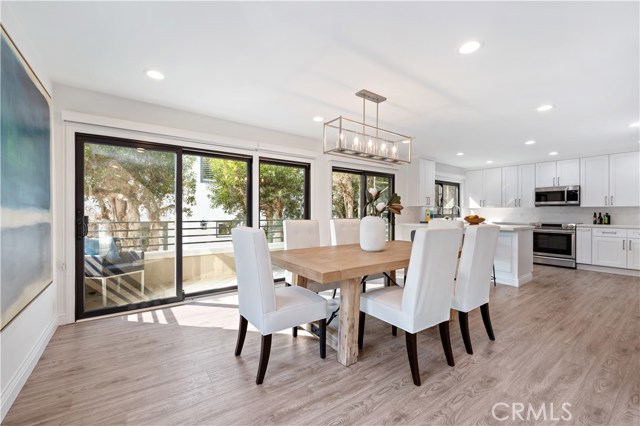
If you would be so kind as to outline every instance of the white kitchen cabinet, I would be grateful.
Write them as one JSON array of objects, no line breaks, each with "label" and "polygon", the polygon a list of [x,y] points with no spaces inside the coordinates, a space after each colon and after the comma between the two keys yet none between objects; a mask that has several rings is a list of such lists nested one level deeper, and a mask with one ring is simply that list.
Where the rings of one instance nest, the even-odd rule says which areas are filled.
[{"label": "white kitchen cabinet", "polygon": [[640,238],[628,238],[627,255],[627,268],[629,269],[640,270]]},{"label": "white kitchen cabinet", "polygon": [[502,203],[502,170],[498,167],[493,169],[478,170],[466,172],[465,186],[467,197],[467,208],[494,207],[500,207]]},{"label": "white kitchen cabinet", "polygon": [[640,152],[624,153],[582,158],[580,170],[581,202],[581,207],[640,206]]},{"label": "white kitchen cabinet", "polygon": [[609,156],[609,206],[640,206],[640,152],[630,152],[632,153],[613,154]]},{"label": "white kitchen cabinet", "polygon": [[552,161],[550,162],[536,163],[536,187],[567,186],[580,184],[580,159],[570,159],[568,160]]},{"label": "white kitchen cabinet", "polygon": [[582,264],[592,264],[592,228],[586,228],[578,227],[576,230],[576,262]]},{"label": "white kitchen cabinet", "polygon": [[502,168],[502,202],[504,207],[534,207],[535,199],[535,164],[527,164]]},{"label": "white kitchen cabinet", "polygon": [[618,268],[627,268],[627,230],[616,228],[612,229],[592,228],[592,264],[594,265]]},{"label": "white kitchen cabinet", "polygon": [[580,185],[580,159],[570,159],[568,160],[561,160],[557,162],[556,186],[563,186]]},{"label": "white kitchen cabinet", "polygon": [[609,155],[589,157],[581,159],[580,177],[581,193],[581,207],[600,207],[608,205],[609,189]]},{"label": "white kitchen cabinet", "polygon": [[518,166],[502,167],[502,198],[504,207],[517,207],[518,205],[519,191]]},{"label": "white kitchen cabinet", "polygon": [[409,176],[409,186],[406,206],[420,206],[431,207],[435,206],[435,162],[430,160],[414,158],[409,166],[408,174]]},{"label": "white kitchen cabinet", "polygon": [[487,169],[483,170],[484,202],[483,207],[502,207],[502,173],[501,168],[495,168],[493,169]]},{"label": "white kitchen cabinet", "polygon": [[556,170],[556,164],[555,160],[550,162],[536,163],[536,187],[550,187],[555,186]]}]

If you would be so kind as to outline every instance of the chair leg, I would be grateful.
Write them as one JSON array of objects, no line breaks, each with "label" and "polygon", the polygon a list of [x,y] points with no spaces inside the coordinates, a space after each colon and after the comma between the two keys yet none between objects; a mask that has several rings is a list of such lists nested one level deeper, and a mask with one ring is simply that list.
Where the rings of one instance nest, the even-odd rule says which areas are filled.
[{"label": "chair leg", "polygon": [[363,278],[362,285],[362,293],[366,293],[366,282]]},{"label": "chair leg", "polygon": [[260,358],[257,376],[256,380],[256,384],[259,385],[263,383],[264,378],[266,371],[269,359],[272,339],[272,335],[270,334],[262,337]]},{"label": "chair leg", "polygon": [[358,348],[361,349],[363,348],[364,331],[365,325],[365,313],[361,311],[359,315],[358,339]]},{"label": "chair leg", "polygon": [[417,335],[414,333],[405,332],[406,340],[407,352],[413,381],[416,386],[420,386],[421,384],[417,352]]},{"label": "chair leg", "polygon": [[494,275],[492,275],[494,286],[495,288],[496,284],[496,278],[495,265],[492,265],[492,274]]},{"label": "chair leg", "polygon": [[245,339],[247,329],[247,325],[248,321],[242,316],[240,316],[240,319],[237,339],[237,343],[235,351],[235,356],[240,356],[243,346]]},{"label": "chair leg", "polygon": [[326,357],[326,327],[327,323],[325,318],[319,320],[319,335],[320,355],[321,359],[325,359]]},{"label": "chair leg", "polygon": [[333,292],[332,299],[336,299],[335,298],[337,294],[337,289],[334,289]]},{"label": "chair leg", "polygon": [[293,327],[292,330],[292,336],[295,338],[297,338],[297,334],[298,336],[297,332],[297,330],[298,332],[297,327]]},{"label": "chair leg", "polygon": [[392,336],[395,336],[393,337],[397,336],[397,327],[392,325]]},{"label": "chair leg", "polygon": [[465,348],[468,354],[473,354],[472,346],[471,344],[468,325],[468,312],[458,312],[461,333],[463,338]]},{"label": "chair leg", "polygon": [[455,364],[454,358],[451,345],[449,329],[449,321],[446,321],[439,324],[439,330],[442,344],[445,354],[448,365],[453,367]]},{"label": "chair leg", "polygon": [[481,308],[481,312],[486,331],[491,341],[495,340],[494,332],[493,332],[489,311],[489,306],[487,302],[486,304],[482,305]]}]

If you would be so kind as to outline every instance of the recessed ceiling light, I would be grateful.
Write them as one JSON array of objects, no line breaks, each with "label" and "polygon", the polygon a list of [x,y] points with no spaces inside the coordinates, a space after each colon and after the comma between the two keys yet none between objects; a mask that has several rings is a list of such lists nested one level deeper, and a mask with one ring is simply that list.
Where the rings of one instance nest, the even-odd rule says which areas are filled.
[{"label": "recessed ceiling light", "polygon": [[486,162],[487,164],[491,164],[494,162],[491,160],[487,160]]},{"label": "recessed ceiling light", "polygon": [[552,156],[558,155],[558,152],[554,151],[553,151],[548,154]]},{"label": "recessed ceiling light", "polygon": [[147,69],[146,71],[145,69],[145,74],[150,78],[156,80],[163,80],[165,77],[163,73],[157,70],[151,69]]},{"label": "recessed ceiling light", "polygon": [[474,41],[469,41],[460,46],[458,50],[460,54],[469,54],[475,52],[482,47],[482,43],[478,41],[472,40]]},{"label": "recessed ceiling light", "polygon": [[536,143],[536,141],[534,140],[529,140],[524,143],[526,145],[532,145]]},{"label": "recessed ceiling light", "polygon": [[546,104],[538,107],[537,110],[539,112],[543,112],[548,111],[554,108],[554,106],[550,104]]},{"label": "recessed ceiling light", "polygon": [[322,122],[324,121],[323,117],[319,116],[315,116],[314,118],[313,116],[313,121],[318,122]]},{"label": "recessed ceiling light", "polygon": [[632,123],[628,126],[631,127],[629,128],[640,127],[640,122],[633,122],[635,123]]},{"label": "recessed ceiling light", "polygon": [[465,154],[463,152],[459,152],[455,155],[459,156],[463,156]]}]

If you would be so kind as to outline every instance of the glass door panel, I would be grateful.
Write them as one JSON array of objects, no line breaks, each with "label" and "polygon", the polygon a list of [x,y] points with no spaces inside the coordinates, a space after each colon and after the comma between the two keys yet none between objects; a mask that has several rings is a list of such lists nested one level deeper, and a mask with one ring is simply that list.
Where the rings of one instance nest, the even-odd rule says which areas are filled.
[{"label": "glass door panel", "polygon": [[177,299],[180,292],[176,268],[176,231],[177,227],[176,214],[176,172],[179,168],[179,157],[175,151],[151,148],[133,143],[111,144],[97,141],[99,137],[82,138],[79,134],[78,149],[78,194],[77,223],[82,224],[78,237],[79,271],[81,286],[78,292],[78,317],[91,316],[92,312],[104,313],[149,305],[158,300],[167,299]]},{"label": "glass door panel", "polygon": [[209,154],[192,153],[183,155],[183,173],[182,177],[183,197],[183,257],[182,261],[183,287],[186,294],[190,295],[230,289],[236,286],[236,275],[231,236],[231,229],[238,226],[249,226],[249,217],[250,183],[249,179],[251,160],[243,158],[231,158]]},{"label": "glass door panel", "polygon": [[[309,164],[289,162],[269,159],[261,159],[259,167],[259,206],[260,228],[264,229],[270,249],[275,250],[280,250],[284,248],[283,229],[283,219],[306,219],[310,218],[309,209]],[[273,267],[274,280],[284,278],[284,269]]]},{"label": "glass door panel", "polygon": [[[366,188],[367,192],[371,188],[375,188],[379,191],[381,191],[381,195],[378,200],[377,203],[381,202],[388,203],[390,197],[393,192],[392,183],[392,178],[388,176],[369,175],[365,174],[366,180]],[[391,236],[390,213],[386,211],[381,215],[386,224],[387,235],[386,236],[387,240],[391,240]]]},{"label": "glass door panel", "polygon": [[332,176],[332,218],[358,218],[361,216],[362,194],[362,189],[361,174],[357,173],[342,171],[333,171]]}]

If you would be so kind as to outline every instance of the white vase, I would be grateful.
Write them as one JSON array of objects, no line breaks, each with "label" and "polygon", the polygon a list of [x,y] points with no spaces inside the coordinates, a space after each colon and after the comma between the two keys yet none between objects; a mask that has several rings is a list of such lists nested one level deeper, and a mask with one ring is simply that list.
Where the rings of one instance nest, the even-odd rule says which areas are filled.
[{"label": "white vase", "polygon": [[384,249],[386,237],[386,225],[384,221],[381,217],[373,216],[364,216],[360,223],[360,246],[363,251],[374,252],[382,251]]}]

